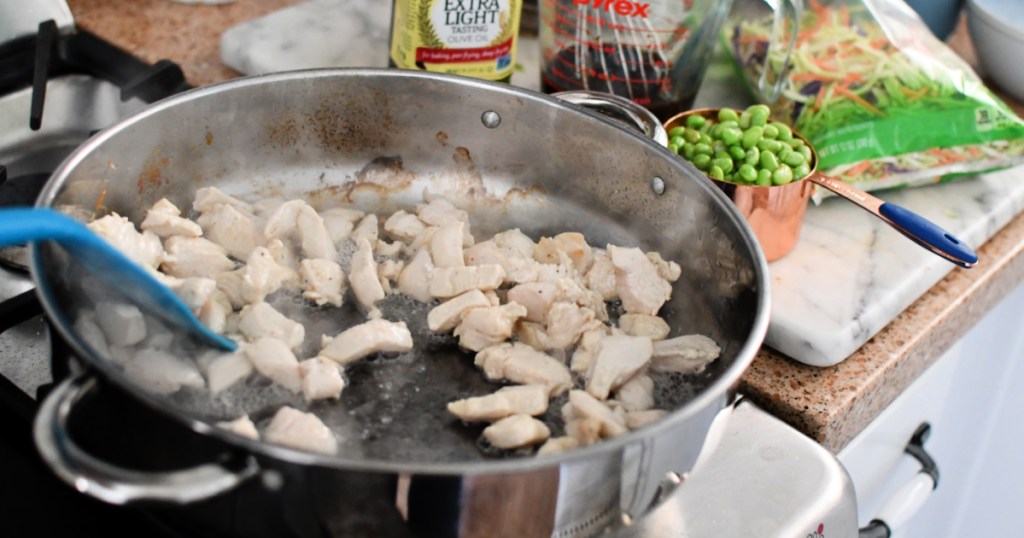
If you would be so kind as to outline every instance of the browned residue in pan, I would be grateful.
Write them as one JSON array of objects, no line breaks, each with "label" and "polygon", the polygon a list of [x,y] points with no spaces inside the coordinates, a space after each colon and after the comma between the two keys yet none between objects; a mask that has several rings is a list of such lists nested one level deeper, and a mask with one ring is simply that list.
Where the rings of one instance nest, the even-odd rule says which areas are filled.
[{"label": "browned residue in pan", "polygon": [[157,189],[167,181],[164,177],[164,171],[169,167],[169,158],[162,156],[159,148],[154,148],[147,158],[138,176],[137,180],[138,194],[143,195],[147,189]]},{"label": "browned residue in pan", "polygon": [[444,131],[439,131],[435,136],[436,140],[439,142],[442,147],[448,147],[449,135]]},{"label": "browned residue in pan", "polygon": [[205,141],[207,145],[212,145],[213,139],[213,135],[211,131],[207,130],[205,134]]}]

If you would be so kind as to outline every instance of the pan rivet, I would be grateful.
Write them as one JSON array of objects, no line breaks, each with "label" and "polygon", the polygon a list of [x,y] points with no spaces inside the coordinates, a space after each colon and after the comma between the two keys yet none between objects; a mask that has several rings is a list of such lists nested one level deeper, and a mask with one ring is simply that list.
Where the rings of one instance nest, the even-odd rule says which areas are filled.
[{"label": "pan rivet", "polygon": [[267,470],[262,473],[261,479],[264,486],[267,490],[272,491],[280,490],[283,485],[283,477],[277,470]]},{"label": "pan rivet", "polygon": [[659,196],[664,194],[666,188],[665,183],[663,179],[657,176],[656,176],[651,179],[650,184],[651,189],[655,194]]},{"label": "pan rivet", "polygon": [[493,129],[499,126],[501,122],[501,118],[499,114],[492,110],[488,110],[483,113],[481,117],[481,121],[485,127]]}]

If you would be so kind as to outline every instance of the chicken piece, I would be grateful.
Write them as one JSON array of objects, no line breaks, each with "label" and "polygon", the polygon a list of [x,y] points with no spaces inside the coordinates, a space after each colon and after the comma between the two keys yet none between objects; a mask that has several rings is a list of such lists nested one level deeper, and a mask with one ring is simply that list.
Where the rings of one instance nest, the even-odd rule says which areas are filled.
[{"label": "chicken piece", "polygon": [[499,247],[493,240],[487,240],[464,249],[463,254],[466,265],[477,265],[494,264],[501,265],[506,272],[505,283],[514,284],[532,282],[537,279],[537,262],[531,258],[523,258],[515,249]]},{"label": "chicken piece", "polygon": [[320,214],[326,221],[328,218],[340,220],[344,220],[354,225],[360,221],[367,214],[363,211],[358,209],[347,207],[340,207],[334,207],[320,212]]},{"label": "chicken piece", "polygon": [[637,248],[625,248],[609,245],[608,250],[612,263],[615,267],[616,283],[616,290],[621,299],[624,310],[629,313],[636,313],[656,315],[661,306],[671,297],[672,289],[670,284],[659,276],[654,264]]},{"label": "chicken piece", "polygon": [[546,327],[547,343],[548,349],[559,350],[568,348],[576,344],[583,333],[601,326],[601,322],[596,320],[594,312],[587,308],[583,308],[574,303],[561,301],[553,304],[547,313]]},{"label": "chicken piece", "polygon": [[397,285],[399,292],[420,302],[427,303],[432,300],[429,290],[431,278],[434,268],[429,250],[424,248],[416,252],[412,259],[399,274]]},{"label": "chicken piece", "polygon": [[403,352],[411,350],[413,346],[412,336],[404,322],[393,322],[377,318],[349,328],[339,334],[327,343],[320,352],[319,356],[334,361],[343,366],[374,353],[383,352]]},{"label": "chicken piece", "polygon": [[544,423],[526,414],[517,414],[502,419],[485,428],[483,432],[484,438],[493,446],[500,449],[512,449],[536,444],[547,440],[550,435],[550,430]]},{"label": "chicken piece", "polygon": [[232,421],[223,421],[215,424],[220,428],[240,436],[255,440],[259,440],[259,434],[255,425],[247,415],[246,415]]},{"label": "chicken piece", "polygon": [[579,390],[572,390],[569,394],[569,400],[572,405],[573,413],[580,419],[594,419],[600,422],[600,433],[602,438],[613,437],[627,432],[627,430],[624,423],[609,407],[586,392]]},{"label": "chicken piece", "polygon": [[389,259],[381,262],[378,266],[378,278],[385,282],[397,281],[404,267],[404,262]]},{"label": "chicken piece", "polygon": [[492,239],[499,248],[506,249],[513,253],[519,257],[523,258],[532,259],[536,244],[531,239],[517,228],[515,228],[494,235]]},{"label": "chicken piece", "polygon": [[604,327],[599,327],[585,332],[581,335],[579,344],[573,354],[570,368],[572,372],[580,373],[584,373],[588,371],[600,348],[600,342],[606,335]]},{"label": "chicken piece", "polygon": [[74,324],[74,330],[97,355],[102,356],[110,356],[110,349],[103,330],[98,323],[96,313],[92,311],[84,310],[79,313]]},{"label": "chicken piece", "polygon": [[549,282],[553,283],[573,276],[568,265],[556,264],[550,264],[537,262],[535,267],[537,272],[536,282]]},{"label": "chicken piece", "polygon": [[212,209],[203,213],[197,220],[205,232],[205,238],[223,247],[229,255],[239,260],[245,260],[255,248],[263,243],[262,233],[257,226],[252,215],[244,213],[235,207],[227,204],[215,204]]},{"label": "chicken piece", "polygon": [[464,421],[469,422],[487,421],[492,422],[509,416],[518,414],[536,416],[543,414],[548,408],[548,387],[541,385],[506,386],[489,395],[463,399],[452,402],[447,405],[448,411]]},{"label": "chicken piece", "polygon": [[180,278],[199,277],[205,277],[209,278],[224,272],[234,269],[236,263],[228,258],[226,250],[222,247],[202,237],[193,238],[174,236],[165,240],[166,254],[160,268],[166,274]]},{"label": "chicken piece", "polygon": [[625,418],[625,425],[631,430],[636,430],[646,425],[661,419],[669,413],[665,410],[653,409],[648,410],[627,412]]},{"label": "chicken piece", "polygon": [[705,367],[719,357],[721,349],[713,340],[704,335],[692,334],[673,338],[654,343],[651,365],[651,370],[660,372],[697,373],[703,371]]},{"label": "chicken piece", "polygon": [[220,204],[229,205],[247,214],[254,215],[254,208],[252,205],[226,194],[215,187],[205,187],[197,190],[192,206],[194,210],[200,213],[204,213],[213,210],[215,205]]},{"label": "chicken piece", "polygon": [[350,285],[360,305],[371,310],[375,309],[375,303],[384,298],[385,294],[377,274],[377,266],[374,260],[371,246],[368,240],[362,239],[356,242],[358,247],[351,260],[351,268],[349,276]]},{"label": "chicken piece", "polygon": [[616,288],[615,268],[607,252],[602,249],[593,249],[593,262],[586,274],[584,280],[585,286],[601,295],[603,301],[615,301],[619,297]]},{"label": "chicken piece", "polygon": [[246,266],[240,270],[241,277],[240,286],[241,298],[247,303],[256,303],[261,302],[269,295],[279,290],[285,282],[294,278],[292,269],[277,264],[268,248],[262,247],[256,247],[249,255]]},{"label": "chicken piece", "polygon": [[334,260],[337,256],[337,252],[331,237],[326,228],[324,221],[308,203],[299,209],[297,217],[297,227],[301,241],[302,254],[307,258]]},{"label": "chicken piece", "polygon": [[478,290],[472,290],[453,298],[431,309],[427,317],[428,327],[431,331],[440,333],[450,331],[458,325],[464,312],[474,308],[490,307],[491,303],[484,293]]},{"label": "chicken piece", "polygon": [[176,206],[165,198],[162,198],[149,209],[140,227],[144,231],[150,231],[162,238],[178,235],[189,237],[198,237],[204,234],[200,225],[186,218],[181,217],[181,212]]},{"label": "chicken piece", "polygon": [[550,282],[532,282],[517,285],[508,291],[508,300],[516,302],[524,306],[527,310],[526,320],[538,323],[544,323],[547,318],[547,313],[551,306],[558,297],[557,290],[555,284]]},{"label": "chicken piece", "polygon": [[151,349],[142,349],[124,363],[124,374],[129,378],[152,391],[161,394],[172,394],[183,387],[202,388],[206,385],[203,378],[194,362],[183,360],[166,351]]},{"label": "chicken piece", "polygon": [[644,374],[638,374],[618,388],[615,394],[615,397],[625,411],[630,412],[647,410],[653,408],[655,403],[654,398],[654,382],[652,378]]},{"label": "chicken piece", "polygon": [[409,249],[413,251],[418,251],[421,249],[429,249],[433,236],[440,227],[435,226],[427,226],[421,234],[414,239],[409,245]]},{"label": "chicken piece", "polygon": [[508,339],[512,333],[516,320],[525,315],[525,308],[516,303],[511,302],[501,306],[471,309],[463,313],[460,324],[454,329],[453,334],[458,337],[460,346],[475,351],[479,351]]},{"label": "chicken piece", "polygon": [[384,223],[384,230],[392,238],[406,242],[411,242],[417,238],[425,230],[426,226],[418,217],[403,210],[399,210],[391,215]]},{"label": "chicken piece", "polygon": [[356,241],[363,239],[368,240],[371,244],[375,244],[379,237],[379,222],[378,217],[372,213],[365,216],[353,230],[349,236],[349,240]]},{"label": "chicken piece", "polygon": [[345,277],[340,265],[333,260],[317,259],[306,259],[301,262],[300,272],[304,288],[303,297],[319,305],[330,304],[337,307],[342,305],[345,288]]},{"label": "chicken piece", "polygon": [[237,270],[224,272],[217,274],[214,278],[217,284],[218,291],[222,292],[228,300],[230,305],[234,308],[240,308],[245,306],[249,302],[244,298],[243,289],[243,278],[246,268],[244,267]]},{"label": "chicken piece", "polygon": [[226,294],[220,290],[216,290],[209,298],[199,311],[198,316],[199,320],[212,331],[224,334],[226,328],[228,316],[233,313],[233,308],[231,303]]},{"label": "chicken piece", "polygon": [[284,405],[277,412],[264,432],[263,440],[297,449],[333,455],[337,452],[337,442],[332,432],[321,420],[311,413],[306,413]]},{"label": "chicken piece", "polygon": [[429,225],[434,226],[442,226],[449,223],[457,221],[467,223],[469,219],[466,211],[457,208],[449,201],[441,197],[432,195],[425,193],[424,198],[429,203],[417,205],[417,215],[420,220]]},{"label": "chicken piece", "polygon": [[[266,242],[266,248],[271,254],[274,260],[279,266],[297,271],[299,267],[299,260],[289,246],[279,239],[273,239]],[[298,284],[297,277],[295,281],[287,281],[282,284],[288,288]]]},{"label": "chicken piece", "polygon": [[244,307],[240,314],[238,326],[240,332],[250,341],[254,341],[264,337],[270,337],[279,340],[292,350],[299,348],[304,340],[305,334],[303,325],[288,319],[264,301]]},{"label": "chicken piece", "polygon": [[600,348],[587,373],[586,391],[594,397],[603,400],[608,398],[609,392],[621,386],[651,362],[652,348],[652,343],[649,338],[620,335],[611,335],[601,339]]},{"label": "chicken piece", "polygon": [[654,341],[664,340],[668,336],[670,329],[666,321],[661,317],[644,314],[627,313],[619,317],[619,327],[627,334],[633,336],[642,336],[647,337]]},{"label": "chicken piece", "polygon": [[267,217],[264,226],[264,236],[267,240],[278,239],[286,239],[292,237],[297,233],[298,225],[298,217],[300,210],[309,205],[301,200],[292,200],[283,203],[274,209]]},{"label": "chicken piece", "polygon": [[302,381],[299,369],[299,362],[286,343],[276,338],[264,336],[244,346],[244,352],[246,356],[259,373],[293,392],[298,392],[302,390]]},{"label": "chicken piece", "polygon": [[573,386],[573,382],[568,368],[561,362],[524,344],[518,343],[503,343],[486,348],[476,355],[474,363],[483,370],[486,378],[492,381],[505,380],[521,384],[533,384],[546,386],[551,396],[558,396]]},{"label": "chicken piece", "polygon": [[397,257],[406,249],[405,244],[400,241],[396,241],[392,243],[388,243],[385,241],[377,239],[374,244],[374,251],[378,256],[389,257]]},{"label": "chicken piece", "polygon": [[539,351],[544,351],[552,348],[548,343],[548,337],[542,324],[533,322],[520,320],[516,325],[514,331],[519,341],[528,345]]},{"label": "chicken piece", "polygon": [[145,267],[156,268],[164,258],[164,250],[159,238],[156,234],[149,230],[139,233],[132,222],[116,213],[112,213],[88,223],[87,227],[102,238],[122,252],[128,258]]},{"label": "chicken piece", "polygon": [[430,243],[431,256],[436,267],[461,267],[465,265],[463,254],[463,232],[465,224],[459,221],[454,221],[443,225],[433,234]]},{"label": "chicken piece", "polygon": [[345,386],[345,381],[340,366],[334,362],[320,357],[316,357],[299,363],[299,370],[301,377],[301,387],[306,400],[310,401],[318,399],[339,398],[341,393]]},{"label": "chicken piece", "polygon": [[575,438],[567,436],[549,438],[537,451],[538,456],[549,454],[561,453],[578,447],[581,444]]},{"label": "chicken piece", "polygon": [[233,353],[217,353],[213,359],[204,367],[200,364],[201,369],[205,375],[210,392],[216,394],[230,387],[236,383],[250,376],[254,370],[253,364],[241,350]]},{"label": "chicken piece", "polygon": [[681,275],[681,267],[675,262],[669,261],[665,261],[658,252],[648,252],[646,255],[649,260],[654,264],[660,277],[671,283],[676,281]]},{"label": "chicken piece", "polygon": [[355,227],[355,223],[362,217],[363,212],[357,212],[359,216],[353,219],[353,214],[349,213],[351,210],[340,208],[335,208],[321,212],[320,215],[324,222],[325,228],[333,243],[337,247],[344,241],[349,238]]},{"label": "chicken piece", "polygon": [[133,305],[108,302],[101,302],[96,305],[96,318],[108,344],[112,346],[130,346],[138,343],[145,339],[147,330],[145,319],[139,308]]},{"label": "chicken piece", "polygon": [[[497,290],[488,290],[483,292],[485,296],[488,300],[492,306],[500,306],[504,302],[499,294]],[[505,296],[507,300],[507,292]]]},{"label": "chicken piece", "polygon": [[565,422],[565,428],[566,434],[576,442],[577,446],[587,446],[598,442],[601,438],[602,421],[590,417],[586,419],[580,418]]},{"label": "chicken piece", "polygon": [[433,270],[430,277],[429,292],[432,297],[441,298],[453,297],[474,289],[483,290],[492,290],[498,288],[501,284],[505,275],[504,271],[500,265],[481,265],[479,266],[453,267],[438,267]]},{"label": "chicken piece", "polygon": [[194,278],[176,279],[168,285],[188,308],[194,312],[198,312],[208,301],[213,293],[217,291],[217,281],[211,278],[193,277]]},{"label": "chicken piece", "polygon": [[556,235],[552,239],[554,245],[571,259],[577,271],[581,274],[585,274],[593,262],[593,258],[592,249],[582,234],[575,232],[567,232]]}]

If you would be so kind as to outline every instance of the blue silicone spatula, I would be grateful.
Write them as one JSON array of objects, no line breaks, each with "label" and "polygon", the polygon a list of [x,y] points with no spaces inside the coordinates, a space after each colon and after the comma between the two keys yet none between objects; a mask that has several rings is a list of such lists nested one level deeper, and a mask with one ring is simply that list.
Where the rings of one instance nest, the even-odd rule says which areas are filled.
[{"label": "blue silicone spatula", "polygon": [[229,351],[237,350],[237,344],[203,325],[175,293],[157,280],[148,272],[82,224],[52,209],[39,208],[0,209],[0,247],[18,245],[28,242],[46,240],[56,241],[91,273],[109,283],[121,291],[140,308],[185,331],[199,340],[218,349]]}]

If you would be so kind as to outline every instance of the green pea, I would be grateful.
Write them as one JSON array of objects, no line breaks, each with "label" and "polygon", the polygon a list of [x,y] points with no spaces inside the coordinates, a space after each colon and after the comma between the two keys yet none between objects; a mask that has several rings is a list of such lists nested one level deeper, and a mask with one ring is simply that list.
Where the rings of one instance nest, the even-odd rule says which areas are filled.
[{"label": "green pea", "polygon": [[673,153],[680,154],[682,147],[678,145],[673,144],[670,142],[668,146],[668,147]]},{"label": "green pea", "polygon": [[737,127],[727,127],[722,129],[721,136],[723,142],[730,146],[739,144],[745,134]]},{"label": "green pea", "polygon": [[773,126],[769,124],[763,127],[763,134],[764,138],[775,139],[777,138],[779,133],[778,129]]},{"label": "green pea", "polygon": [[778,130],[778,134],[777,138],[780,140],[785,141],[791,140],[793,138],[791,130],[788,126],[780,122],[771,122],[770,126],[774,127]]},{"label": "green pea", "polygon": [[683,136],[686,130],[686,126],[678,126],[671,128],[668,132],[669,137]]},{"label": "green pea", "polygon": [[716,179],[723,180],[724,178],[724,173],[722,169],[718,166],[712,165],[708,173],[709,176]]},{"label": "green pea", "polygon": [[693,128],[699,128],[706,125],[707,121],[704,117],[694,114],[686,117],[686,126]]},{"label": "green pea", "polygon": [[750,126],[765,126],[770,115],[770,110],[768,106],[761,104],[748,107],[747,111],[750,111]]},{"label": "green pea", "polygon": [[793,138],[784,142],[784,143],[788,144],[791,148],[796,149],[800,147],[805,145],[803,141],[798,138]]},{"label": "green pea", "polygon": [[738,115],[736,111],[732,109],[726,108],[721,108],[718,113],[718,121],[723,123],[731,121],[738,121]]},{"label": "green pea", "polygon": [[763,134],[763,129],[759,127],[749,127],[743,134],[742,143],[743,149],[749,149],[756,146],[761,141]]},{"label": "green pea", "polygon": [[712,145],[713,141],[713,140],[709,133],[705,132],[701,132],[700,135],[701,134],[700,138],[698,142],[701,143],[707,144],[708,146]]},{"label": "green pea", "polygon": [[693,158],[692,157],[692,162],[699,170],[706,171],[709,169],[712,158],[706,154],[695,154]]},{"label": "green pea", "polygon": [[778,169],[779,165],[777,158],[773,153],[766,151],[762,151],[760,155],[760,164],[762,169],[767,170],[773,172]]},{"label": "green pea", "polygon": [[762,169],[757,171],[757,179],[755,180],[755,184],[761,186],[767,186],[771,185],[772,172],[766,169]]},{"label": "green pea", "polygon": [[694,146],[694,150],[696,154],[710,155],[712,152],[710,145],[703,143],[699,143]]},{"label": "green pea", "polygon": [[712,138],[720,138],[723,127],[719,124],[714,124],[708,131]]},{"label": "green pea", "polygon": [[810,174],[810,168],[808,164],[804,163],[797,166],[793,168],[793,175],[794,179],[802,179],[806,177]]},{"label": "green pea", "polygon": [[783,185],[792,182],[793,178],[793,170],[788,166],[783,164],[773,171],[771,180],[774,185]]},{"label": "green pea", "polygon": [[681,148],[683,150],[682,155],[688,160],[692,161],[695,155],[696,155],[695,150],[695,146],[691,144],[687,144]]},{"label": "green pea", "polygon": [[683,146],[686,142],[686,140],[681,136],[671,136],[669,142],[670,145]]},{"label": "green pea", "polygon": [[738,122],[741,129],[748,129],[751,125],[751,114],[748,109],[741,112]]},{"label": "green pea", "polygon": [[753,183],[757,179],[758,175],[758,171],[750,164],[742,164],[739,168],[737,172],[738,177],[745,182],[749,183]]},{"label": "green pea", "polygon": [[682,135],[685,140],[690,143],[696,143],[700,141],[701,136],[700,132],[692,128],[686,128],[684,134]]},{"label": "green pea", "polygon": [[782,162],[788,155],[794,151],[793,149],[786,145],[782,145],[780,149],[776,154],[777,158]]},{"label": "green pea", "polygon": [[755,146],[747,149],[746,152],[746,156],[744,160],[745,163],[756,167],[759,163],[760,155],[760,150]]},{"label": "green pea", "polygon": [[723,146],[722,149],[718,150],[717,149],[713,155],[713,158],[718,159],[727,159],[731,160],[732,156],[726,151]]},{"label": "green pea", "polygon": [[745,159],[746,153],[743,148],[737,145],[732,145],[727,150],[730,155],[733,159],[737,161],[741,161]]},{"label": "green pea", "polygon": [[766,139],[762,139],[757,145],[762,152],[776,153],[780,151],[782,147],[782,143],[776,140]]},{"label": "green pea", "polygon": [[805,161],[809,162],[812,157],[812,152],[810,147],[803,145],[796,149],[797,152],[804,156]]},{"label": "green pea", "polygon": [[717,167],[722,170],[723,173],[731,172],[734,166],[733,162],[731,158],[714,158],[711,162],[713,168]]},{"label": "green pea", "polygon": [[792,151],[781,159],[786,164],[792,167],[798,166],[802,164],[806,164],[806,160],[804,156],[798,152]]}]

